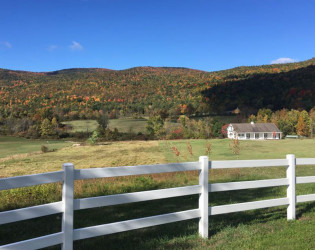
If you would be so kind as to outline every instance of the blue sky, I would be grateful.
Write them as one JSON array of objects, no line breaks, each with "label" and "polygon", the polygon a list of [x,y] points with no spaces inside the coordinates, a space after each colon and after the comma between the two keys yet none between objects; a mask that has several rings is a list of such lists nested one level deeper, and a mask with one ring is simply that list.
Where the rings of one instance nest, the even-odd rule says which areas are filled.
[{"label": "blue sky", "polygon": [[168,66],[185,67],[211,71],[226,69],[238,66],[268,64],[280,58],[280,62],[301,61],[315,57],[315,0],[216,0],[154,0],[35,0],[0,0],[0,68],[34,71],[50,71],[67,68],[84,67],[92,67],[116,69],[124,69],[137,66]]}]

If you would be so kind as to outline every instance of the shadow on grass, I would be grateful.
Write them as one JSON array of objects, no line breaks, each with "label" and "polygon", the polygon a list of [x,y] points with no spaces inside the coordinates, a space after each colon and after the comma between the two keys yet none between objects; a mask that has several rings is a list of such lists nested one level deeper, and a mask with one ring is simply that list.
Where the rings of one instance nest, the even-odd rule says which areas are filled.
[{"label": "shadow on grass", "polygon": [[[203,240],[198,237],[198,219],[191,220],[173,223],[147,228],[104,236],[77,241],[74,244],[74,249],[191,249],[195,247],[197,243],[202,244]],[[151,216],[198,208],[198,195],[189,196],[128,204],[75,211],[74,228],[80,228]],[[36,237],[57,232],[61,230],[61,222],[60,215],[54,215],[0,226],[0,245]],[[209,218],[210,223],[209,228],[209,235],[215,235],[219,233],[227,227],[236,227],[241,224],[243,225],[262,224],[272,220],[286,220],[286,206],[256,210],[213,216]],[[255,200],[271,199],[285,196],[285,188],[263,188],[238,191],[211,193],[209,196],[210,205],[214,206],[218,205],[253,201],[253,196]],[[300,217],[304,214],[315,211],[314,203],[302,203],[298,208],[296,217]],[[48,249],[60,249],[59,245]]]}]

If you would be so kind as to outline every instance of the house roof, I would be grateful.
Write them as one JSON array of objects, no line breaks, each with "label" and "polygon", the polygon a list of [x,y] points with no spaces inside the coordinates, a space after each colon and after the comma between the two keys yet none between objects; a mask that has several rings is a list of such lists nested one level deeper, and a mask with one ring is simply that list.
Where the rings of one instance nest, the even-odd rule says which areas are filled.
[{"label": "house roof", "polygon": [[255,124],[247,123],[231,123],[231,124],[236,132],[238,133],[242,132],[246,133],[247,132],[281,132],[274,123],[253,123]]}]

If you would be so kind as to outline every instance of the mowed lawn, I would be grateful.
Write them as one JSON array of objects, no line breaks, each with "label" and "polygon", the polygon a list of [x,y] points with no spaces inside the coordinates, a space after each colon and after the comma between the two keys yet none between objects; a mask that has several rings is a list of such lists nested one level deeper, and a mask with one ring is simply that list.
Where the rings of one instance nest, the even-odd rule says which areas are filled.
[{"label": "mowed lawn", "polygon": [[[198,220],[191,220],[122,233],[78,241],[74,245],[75,249],[117,249],[304,249],[314,249],[315,245],[314,237],[315,223],[315,202],[300,203],[297,207],[297,221],[286,222],[286,206],[248,211],[210,217],[209,234],[211,238],[204,240],[198,237]],[[61,170],[63,162],[73,162],[76,168],[102,167],[149,164],[189,161],[196,161],[200,155],[205,155],[206,140],[175,140],[173,141],[147,141],[115,142],[94,146],[65,147],[54,152],[24,156],[20,158],[0,160],[0,175],[7,176]],[[84,227],[148,216],[197,208],[198,204],[198,195],[189,196],[83,210],[75,212],[75,228]],[[75,185],[75,197],[78,198],[180,186],[193,185],[198,184],[198,172],[193,172],[151,175],[135,177],[116,178],[82,181],[77,181]],[[284,140],[280,141],[255,141],[241,142],[239,159],[261,159],[284,158],[286,154],[292,153],[299,157],[308,157],[315,158],[315,140]],[[0,211],[61,200],[61,187],[59,183],[0,192]],[[0,226],[0,245],[60,231],[61,223],[59,214],[31,220]],[[209,194],[209,203],[213,206],[223,204],[286,197],[286,187],[277,187],[214,193]],[[210,171],[210,182],[224,182],[285,177],[285,166],[275,168],[264,168],[230,169]],[[230,159],[234,161],[236,157],[229,148],[229,140],[216,140],[210,140],[212,150],[209,159],[222,160]],[[297,176],[315,175],[315,166],[297,166]],[[315,184],[299,184],[297,188],[297,194],[315,193]],[[176,147],[180,153],[178,158],[173,152],[172,147]],[[190,143],[192,150],[192,156],[187,147]]]},{"label": "mowed lawn", "polygon": [[[229,145],[233,142],[228,139],[212,139],[210,140],[184,140],[160,141],[160,147],[169,162],[183,161],[190,160],[198,161],[198,157],[202,155],[206,155],[206,144],[207,142],[211,144],[211,152],[208,158],[215,160],[234,160],[238,159],[242,160],[251,159],[268,159],[285,158],[287,154],[294,154],[298,157],[304,157],[308,158],[315,157],[315,139],[303,139],[305,140],[297,139],[274,140],[258,141],[239,141],[240,149],[239,156],[234,155]],[[180,156],[178,157],[169,149],[174,146],[179,150]],[[187,148],[187,143],[191,144],[193,155],[190,154]]]},{"label": "mowed lawn", "polygon": [[41,145],[45,145],[46,146],[51,150],[56,150],[72,144],[70,144],[61,140],[33,140],[22,138],[6,136],[0,136],[0,159],[4,157],[21,154],[27,154],[35,152],[40,152],[41,150]]},{"label": "mowed lawn", "polygon": [[69,125],[73,128],[67,131],[69,132],[92,132],[97,129],[98,125],[97,121],[95,120],[72,120],[74,121],[69,121],[61,122],[66,125]]},{"label": "mowed lawn", "polygon": [[[110,119],[109,121],[108,128],[112,129],[113,131],[116,127],[117,128],[119,132],[130,132],[137,133],[141,132],[142,134],[146,133],[147,120],[145,119],[119,118],[121,119]],[[72,129],[67,132],[91,132],[97,129],[98,125],[97,121],[95,120],[72,120],[74,121],[69,121],[63,122],[63,124],[67,124],[72,126]]]}]

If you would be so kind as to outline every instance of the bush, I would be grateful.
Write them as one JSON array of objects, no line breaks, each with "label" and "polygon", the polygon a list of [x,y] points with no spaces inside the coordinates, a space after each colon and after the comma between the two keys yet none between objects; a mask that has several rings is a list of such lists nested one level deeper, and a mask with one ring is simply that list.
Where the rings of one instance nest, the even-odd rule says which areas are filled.
[{"label": "bush", "polygon": [[92,135],[88,140],[88,141],[90,144],[91,145],[95,145],[99,138],[99,133],[96,131],[94,131]]},{"label": "bush", "polygon": [[45,153],[49,152],[49,148],[47,146],[43,145],[41,145],[41,150],[44,154]]}]

